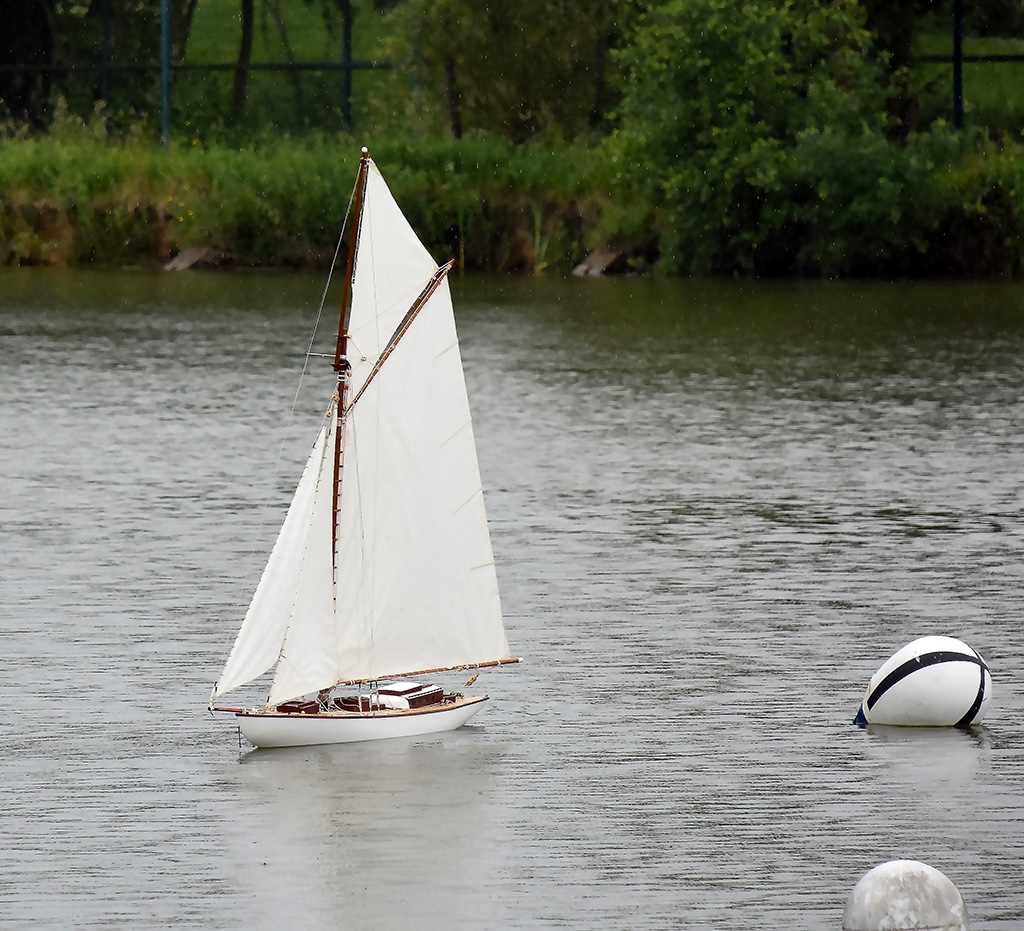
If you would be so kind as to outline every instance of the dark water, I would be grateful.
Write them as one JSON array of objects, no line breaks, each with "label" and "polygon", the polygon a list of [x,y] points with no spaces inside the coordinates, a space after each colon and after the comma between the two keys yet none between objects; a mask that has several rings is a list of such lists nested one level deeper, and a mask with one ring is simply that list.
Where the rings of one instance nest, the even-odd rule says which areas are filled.
[{"label": "dark water", "polygon": [[[20,927],[737,929],[839,929],[847,894],[866,869],[896,856],[922,860],[945,872],[963,893],[974,929],[1024,929],[1024,651],[1020,621],[1024,575],[1024,288],[1017,286],[463,280],[454,288],[510,638],[528,664],[481,676],[494,701],[470,728],[428,739],[298,751],[240,751],[233,728],[206,715],[206,701],[246,605],[323,403],[312,378],[291,405],[322,283],[297,276],[38,273],[0,275],[0,528],[1,851],[0,924]],[[857,729],[850,724],[868,677],[899,645],[929,632],[963,637],[989,661],[996,685],[984,726],[971,733]]]}]

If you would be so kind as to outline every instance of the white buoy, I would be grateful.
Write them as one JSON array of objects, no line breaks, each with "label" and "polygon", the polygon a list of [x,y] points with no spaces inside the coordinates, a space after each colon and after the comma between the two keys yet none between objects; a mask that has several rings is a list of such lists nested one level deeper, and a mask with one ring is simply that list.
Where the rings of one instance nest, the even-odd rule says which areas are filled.
[{"label": "white buoy", "polygon": [[860,879],[849,896],[843,916],[843,931],[968,931],[967,910],[959,891],[942,872],[922,862],[910,860],[894,860],[875,867]]},{"label": "white buoy", "polygon": [[861,725],[940,726],[966,727],[980,722],[992,689],[991,676],[987,665],[977,652],[960,640],[944,636],[926,636],[907,644],[886,661],[871,678],[854,723]]}]

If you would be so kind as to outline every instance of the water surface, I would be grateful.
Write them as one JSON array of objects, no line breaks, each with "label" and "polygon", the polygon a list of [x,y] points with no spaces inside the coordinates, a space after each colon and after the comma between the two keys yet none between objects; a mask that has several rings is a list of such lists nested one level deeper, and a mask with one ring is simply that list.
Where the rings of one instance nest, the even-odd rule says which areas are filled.
[{"label": "water surface", "polygon": [[[527,664],[480,676],[493,700],[472,726],[440,737],[312,750],[252,751],[204,709],[299,472],[324,402],[322,366],[297,383],[323,283],[303,276],[45,272],[0,275],[0,475],[0,622],[6,654],[0,673],[4,852],[0,924],[75,927],[382,928],[736,929],[839,929],[846,895],[866,869],[896,856],[923,860],[947,873],[965,896],[974,930],[1024,928],[1021,646],[1024,290],[1019,286],[457,279],[453,286],[510,640]],[[857,729],[850,724],[868,677],[899,645],[929,632],[961,636],[988,659],[996,683],[985,725],[970,732]]]}]

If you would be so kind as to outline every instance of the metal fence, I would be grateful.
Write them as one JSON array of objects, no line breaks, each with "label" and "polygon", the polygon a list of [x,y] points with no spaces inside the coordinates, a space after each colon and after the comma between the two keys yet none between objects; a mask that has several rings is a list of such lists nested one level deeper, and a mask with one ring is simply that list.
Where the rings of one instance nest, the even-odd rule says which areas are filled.
[{"label": "metal fence", "polygon": [[93,62],[27,64],[23,63],[0,63],[0,73],[15,74],[49,79],[56,75],[67,76],[78,74],[99,75],[99,98],[109,109],[114,102],[112,86],[114,76],[134,73],[156,75],[159,79],[160,121],[161,133],[165,141],[171,141],[172,100],[176,77],[189,73],[228,72],[242,76],[247,85],[250,73],[267,72],[291,73],[316,72],[325,74],[340,73],[343,79],[339,103],[344,129],[353,129],[353,74],[360,71],[387,70],[393,67],[387,61],[355,60],[352,56],[352,15],[350,3],[345,5],[342,26],[342,53],[339,61],[293,62],[274,62],[186,63],[172,61],[170,0],[160,0],[159,62],[120,62],[113,59],[110,38],[111,27],[109,3],[103,3],[100,61]]},{"label": "metal fence", "polygon": [[953,50],[951,55],[928,55],[916,56],[914,61],[918,63],[939,63],[952,65],[952,96],[953,124],[955,128],[960,129],[964,126],[964,104],[963,67],[965,63],[971,64],[1024,62],[1024,55],[1002,54],[987,54],[965,55],[963,50],[964,36],[964,11],[963,0],[953,0],[952,35]]},{"label": "metal fence", "polygon": [[0,65],[0,72],[47,76],[58,75],[87,74],[100,76],[100,99],[109,107],[113,104],[111,85],[113,75],[131,73],[158,75],[160,79],[160,92],[161,132],[164,139],[169,141],[171,137],[171,118],[175,77],[180,74],[211,72],[247,73],[261,72],[300,73],[304,72],[341,73],[344,78],[339,104],[345,130],[353,129],[352,76],[357,71],[389,70],[393,67],[389,62],[369,60],[343,60],[338,62],[324,61],[314,62],[240,63],[123,63],[112,61],[97,63],[76,63],[33,65]]},{"label": "metal fence", "polygon": [[[257,63],[176,63],[171,58],[168,0],[161,0],[160,62],[150,63],[124,63],[111,60],[109,44],[105,37],[101,62],[62,64],[0,64],[0,73],[14,73],[45,76],[85,73],[100,75],[100,98],[109,107],[112,102],[112,76],[129,72],[159,75],[161,136],[168,142],[171,137],[172,96],[176,76],[188,73],[215,72],[244,73],[246,80],[251,72],[297,73],[301,72],[342,73],[343,83],[339,103],[344,129],[353,129],[352,80],[354,72],[392,69],[389,62],[352,59],[351,24],[347,21],[343,33],[343,52],[341,61]],[[991,64],[1024,63],[1024,54],[965,54],[963,50],[964,36],[964,19],[963,0],[954,0],[952,23],[952,53],[948,55],[922,55],[913,57],[916,64],[952,64],[952,122],[957,129],[964,126],[964,101],[963,70],[964,64]]]}]

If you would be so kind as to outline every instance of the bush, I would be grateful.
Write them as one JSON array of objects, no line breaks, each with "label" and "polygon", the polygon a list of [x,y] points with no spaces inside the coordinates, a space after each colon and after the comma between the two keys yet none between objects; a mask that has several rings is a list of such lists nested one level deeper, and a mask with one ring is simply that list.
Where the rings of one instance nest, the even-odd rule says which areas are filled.
[{"label": "bush", "polygon": [[648,10],[626,55],[632,80],[621,110],[621,129],[610,142],[611,160],[632,170],[619,176],[621,199],[651,206],[644,217],[636,213],[625,222],[631,230],[655,229],[662,267],[671,272],[787,274],[891,273],[911,267],[914,251],[924,247],[942,212],[932,178],[946,170],[958,147],[943,126],[901,145],[890,138],[888,75],[865,27],[859,4],[848,0],[823,5],[812,0],[755,0],[739,5],[726,0],[674,0]]}]

